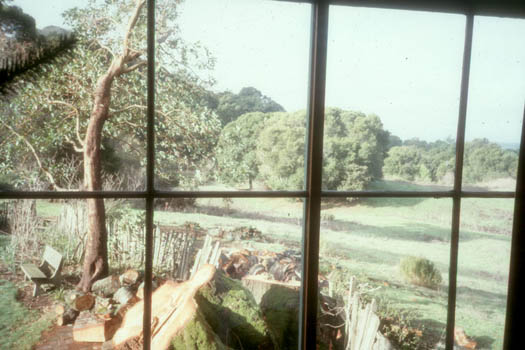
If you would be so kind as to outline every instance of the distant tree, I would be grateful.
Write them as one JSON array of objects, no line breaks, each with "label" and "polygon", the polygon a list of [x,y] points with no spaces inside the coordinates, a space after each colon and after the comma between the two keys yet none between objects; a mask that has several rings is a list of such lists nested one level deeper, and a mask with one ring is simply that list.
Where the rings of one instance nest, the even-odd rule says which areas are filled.
[{"label": "distant tree", "polygon": [[260,177],[269,188],[276,190],[287,190],[303,188],[304,180],[305,128],[305,112],[296,112],[294,113],[276,113],[266,120],[257,142],[257,147],[256,154],[259,165]]},{"label": "distant tree", "polygon": [[228,91],[220,93],[216,95],[216,103],[210,101],[211,105],[216,104],[216,112],[223,126],[236,119],[242,115],[251,112],[260,112],[264,113],[275,112],[283,112],[285,111],[283,107],[269,97],[262,94],[260,91],[253,87],[246,87],[241,89],[239,93],[235,94]]},{"label": "distant tree", "polygon": [[399,146],[393,147],[389,150],[388,155],[384,162],[384,166],[383,170],[385,174],[397,177],[405,180],[412,181],[419,178],[421,166],[422,155],[421,149],[414,145],[410,145],[408,146]]},{"label": "distant tree", "polygon": [[265,120],[272,115],[259,112],[246,113],[228,124],[222,129],[219,139],[216,152],[218,167],[218,176],[221,182],[233,185],[249,184],[249,189],[253,189],[253,182],[256,178],[259,172],[259,164],[257,160],[256,153],[257,141]]},{"label": "distant tree", "polygon": [[466,143],[465,147],[464,170],[464,178],[466,182],[473,183],[507,177],[516,178],[517,173],[518,155],[516,151],[510,150],[504,150],[501,146],[486,139],[476,139]]},{"label": "distant tree", "polygon": [[[329,189],[346,190],[363,189],[372,179],[380,178],[382,174],[383,158],[388,140],[388,134],[383,130],[381,122],[377,116],[331,108],[325,111],[325,136],[323,160],[323,188]],[[305,124],[306,117],[304,112],[298,112],[293,114],[285,113],[276,114],[267,120],[258,140],[257,153],[257,158],[260,164],[259,168],[261,177],[271,189],[292,189],[303,188],[304,184]]]},{"label": "distant tree", "polygon": [[[454,171],[455,163],[455,142],[451,139],[428,142],[416,139],[403,141],[403,146],[392,147],[388,153],[383,170],[385,174],[409,181],[420,180],[425,181],[438,182],[448,173]],[[515,178],[517,170],[518,155],[516,151],[505,150],[500,146],[485,139],[476,139],[465,143],[463,179],[470,184],[498,178],[510,177]]]},{"label": "distant tree", "polygon": [[388,140],[387,151],[393,147],[400,146],[403,144],[403,143],[400,137],[397,136],[389,133],[388,136]]}]

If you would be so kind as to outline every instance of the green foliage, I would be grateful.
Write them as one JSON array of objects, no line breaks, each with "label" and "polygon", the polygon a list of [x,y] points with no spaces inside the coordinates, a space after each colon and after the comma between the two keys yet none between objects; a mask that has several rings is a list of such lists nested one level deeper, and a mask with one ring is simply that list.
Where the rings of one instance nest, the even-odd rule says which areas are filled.
[{"label": "green foliage", "polygon": [[259,166],[256,156],[256,152],[257,140],[262,129],[264,122],[270,115],[259,112],[245,114],[225,126],[221,132],[218,143],[216,153],[218,168],[218,176],[220,181],[231,185],[235,185],[249,183],[250,189],[252,188],[252,184],[259,172]]},{"label": "green foliage", "polygon": [[[49,178],[42,170],[47,170],[61,187],[78,187],[82,157],[81,147],[92,107],[93,91],[100,76],[106,72],[114,54],[120,54],[124,34],[122,30],[135,6],[135,1],[117,2],[109,1],[105,2],[89,1],[84,9],[75,8],[65,12],[65,18],[78,37],[78,43],[68,57],[59,57],[53,64],[40,66],[35,73],[38,78],[28,82],[24,76],[18,77],[13,83],[18,94],[8,101],[0,103],[0,112],[3,116],[2,125],[8,125],[11,129],[1,128],[0,139],[10,146],[0,161],[8,171],[23,179],[37,178],[44,183],[49,183]],[[192,185],[196,180],[195,174],[199,167],[209,161],[218,137],[220,123],[215,115],[204,103],[202,98],[210,82],[191,72],[194,67],[204,71],[213,67],[213,61],[207,51],[201,47],[187,44],[182,40],[176,23],[178,2],[156,1],[157,11],[163,15],[156,28],[158,36],[167,34],[166,41],[157,45],[156,61],[158,65],[156,84],[156,122],[157,176],[162,180],[178,185]],[[103,129],[104,174],[116,173],[115,164],[135,169],[145,164],[146,132],[146,70],[140,67],[116,78],[112,86],[110,114]],[[127,66],[141,63],[146,51],[146,14],[144,8],[129,39],[131,49],[141,54]],[[129,177],[137,177],[137,171],[124,172]],[[37,163],[36,156],[40,158],[41,166]]]},{"label": "green foliage", "polygon": [[216,112],[223,125],[224,126],[231,122],[236,120],[241,115],[251,112],[260,112],[264,113],[277,112],[283,112],[285,111],[283,107],[269,97],[262,94],[260,91],[253,87],[243,87],[237,95],[228,91],[217,94],[213,103],[208,99],[209,104],[216,107]]},{"label": "green foliage", "polygon": [[305,130],[305,112],[297,112],[295,113],[276,113],[266,120],[257,142],[257,147],[256,154],[259,165],[260,176],[268,187],[274,190],[286,190],[303,188],[304,180]]},{"label": "green foliage", "polygon": [[[404,180],[438,182],[448,173],[453,172],[455,164],[455,144],[453,140],[440,140],[430,143],[416,139],[405,140],[403,145],[392,147],[388,152],[383,171],[387,175]],[[486,139],[476,139],[465,143],[463,179],[467,183],[476,183],[501,178],[515,178],[517,173],[518,155],[516,151],[506,150],[497,144],[490,142]]]},{"label": "green foliage", "polygon": [[[342,190],[357,190],[365,188],[371,180],[382,176],[383,159],[388,143],[388,134],[384,129],[378,116],[331,108],[325,111],[325,130],[323,162],[323,188]],[[306,118],[304,112],[297,112],[292,114],[277,113],[268,118],[259,137],[257,147],[257,158],[260,164],[259,168],[261,177],[268,186],[273,189],[296,189],[303,188],[304,176],[305,135],[306,131],[305,124]]]},{"label": "green foliage", "polygon": [[395,146],[388,151],[388,156],[385,160],[383,170],[385,174],[394,175],[407,180],[412,181],[419,177],[420,173],[421,159],[421,151],[415,146]]},{"label": "green foliage", "polygon": [[465,148],[464,170],[463,174],[465,182],[474,183],[504,177],[516,178],[517,173],[518,155],[517,151],[509,150],[505,150],[497,144],[490,142],[486,139],[477,139],[466,143]]},{"label": "green foliage", "polygon": [[427,259],[418,257],[409,256],[402,259],[400,263],[400,270],[403,277],[410,283],[428,288],[435,289],[439,286],[442,281],[441,272],[435,267],[434,263]]}]

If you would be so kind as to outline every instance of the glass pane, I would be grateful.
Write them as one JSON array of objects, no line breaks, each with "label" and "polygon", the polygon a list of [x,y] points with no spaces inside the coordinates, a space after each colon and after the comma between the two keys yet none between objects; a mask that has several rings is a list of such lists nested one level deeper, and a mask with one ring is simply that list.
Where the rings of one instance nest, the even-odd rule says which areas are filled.
[{"label": "glass pane", "polygon": [[[461,224],[458,269],[456,313],[456,327],[461,329],[456,338],[457,343],[463,342],[462,346],[467,343],[476,344],[476,349],[502,349],[506,309],[511,245],[514,199],[463,199],[461,206]],[[467,337],[461,337],[460,333],[464,333]]]},{"label": "glass pane", "polygon": [[516,187],[517,167],[524,108],[525,81],[525,44],[522,39],[525,35],[525,20],[485,17],[475,17],[467,119],[463,179],[463,188],[467,190],[490,191],[514,191]]},{"label": "glass pane", "polygon": [[[193,290],[198,307],[190,316],[193,320],[179,335],[172,340],[172,344],[185,343],[189,347],[202,348],[203,344],[238,349],[297,349],[298,339],[299,293],[301,277],[301,249],[303,201],[296,199],[274,199],[266,198],[250,199],[206,198],[198,199],[181,198],[177,199],[160,199],[156,200],[154,272],[156,277],[183,282],[166,288],[177,294],[186,285],[193,285],[198,290]],[[191,339],[192,327],[205,327],[209,336],[205,339]],[[157,297],[154,291],[153,304]]]},{"label": "glass pane", "polygon": [[74,344],[79,347],[100,347],[104,341],[111,339],[122,321],[121,317],[129,306],[138,301],[143,277],[144,237],[144,200],[104,200],[104,215],[99,215],[97,221],[89,201],[96,201],[100,207],[100,200],[2,200],[0,206],[0,306],[4,312],[0,322],[0,348],[5,349],[29,349],[37,343],[37,349],[52,348],[60,344]]},{"label": "glass pane", "polygon": [[[115,2],[54,1],[52,7],[43,2],[18,0],[8,3],[13,14],[12,21],[0,23],[0,58],[9,60],[14,71],[8,78],[0,104],[0,185],[2,189],[45,190],[135,190],[144,188],[145,132],[146,128],[144,107],[146,99],[145,60],[146,39],[145,8],[140,8],[138,20],[129,32],[129,40],[125,40],[127,23],[135,12],[133,4],[122,5]],[[124,51],[126,41],[129,49]],[[93,109],[94,103],[100,107]]]},{"label": "glass pane", "polygon": [[[326,200],[323,204],[321,219],[320,263],[320,298],[322,304],[321,329],[321,343],[327,345],[332,344],[344,348],[349,344],[377,343],[380,347],[389,342],[394,348],[409,349],[434,349],[437,344],[444,340],[447,313],[449,252],[450,245],[451,199],[399,198],[379,198],[361,199],[351,198],[343,200]],[[366,308],[372,309],[374,315],[366,321]]]},{"label": "glass pane", "polygon": [[463,16],[425,12],[387,10],[338,6],[330,6],[330,13],[327,72],[326,115],[324,134],[323,188],[330,190],[447,190],[452,187],[455,158],[455,139],[458,113],[465,20]]},{"label": "glass pane", "polygon": [[158,189],[171,190],[189,189],[198,190],[298,190],[304,188],[304,171],[306,104],[308,77],[310,4],[267,1],[224,0],[193,0],[176,7],[172,1],[157,1],[157,74],[156,157],[156,185]]}]

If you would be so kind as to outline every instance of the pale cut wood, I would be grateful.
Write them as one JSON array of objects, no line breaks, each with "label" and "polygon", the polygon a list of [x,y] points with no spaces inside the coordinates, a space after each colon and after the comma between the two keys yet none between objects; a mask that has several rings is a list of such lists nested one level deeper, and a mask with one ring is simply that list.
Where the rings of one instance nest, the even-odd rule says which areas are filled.
[{"label": "pale cut wood", "polygon": [[351,319],[350,334],[351,350],[357,350],[356,343],[357,333],[358,317],[358,313],[360,308],[360,304],[358,296],[355,293],[352,300],[352,314]]},{"label": "pale cut wood", "polygon": [[372,313],[370,313],[368,324],[365,330],[365,334],[362,345],[363,350],[364,349],[372,349],[372,347],[376,338],[380,323],[379,317]]},{"label": "pale cut wood", "polygon": [[103,319],[83,310],[77,318],[73,327],[73,339],[78,342],[104,342],[112,338],[115,332],[118,328],[121,322],[120,316],[109,319]]},{"label": "pale cut wood", "polygon": [[60,304],[59,304],[55,306],[55,313],[58,315],[62,315],[66,311],[66,307],[64,305]]},{"label": "pale cut wood", "polygon": [[[163,350],[168,349],[172,338],[193,318],[196,312],[197,305],[194,299],[196,292],[203,286],[210,282],[214,275],[216,270],[213,265],[206,264],[201,267],[190,280],[181,283],[177,283],[173,281],[168,281],[158,288],[152,295],[152,329],[151,350]],[[142,326],[144,302],[140,300],[128,310],[124,318],[122,325],[113,338],[113,345],[120,346],[126,342],[138,337],[142,336]]]}]

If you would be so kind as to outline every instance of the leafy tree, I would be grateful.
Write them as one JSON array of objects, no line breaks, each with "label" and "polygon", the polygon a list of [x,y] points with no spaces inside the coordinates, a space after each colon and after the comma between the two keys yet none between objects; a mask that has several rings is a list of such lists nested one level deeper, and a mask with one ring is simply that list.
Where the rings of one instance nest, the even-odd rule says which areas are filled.
[{"label": "leafy tree", "polygon": [[229,123],[222,129],[217,146],[216,154],[218,165],[218,174],[219,178],[222,182],[234,185],[244,184],[248,182],[250,191],[253,187],[253,182],[256,178],[259,172],[259,165],[257,161],[256,152],[257,140],[262,129],[264,122],[271,115],[258,112],[243,114],[237,119]]},{"label": "leafy tree", "polygon": [[[348,190],[354,190],[363,189],[371,180],[382,176],[383,157],[388,143],[388,133],[383,130],[380,119],[374,115],[366,115],[362,113],[330,108],[325,111],[325,129],[323,163],[323,187],[327,189]],[[280,113],[276,114],[267,120],[258,140],[257,153],[257,158],[260,164],[259,168],[261,177],[271,189],[292,189],[303,188],[304,184],[305,124],[306,117],[304,112],[298,112],[293,114]]]},{"label": "leafy tree", "polygon": [[516,151],[504,150],[501,146],[486,139],[477,139],[466,143],[465,147],[464,170],[464,179],[466,182],[473,183],[505,177],[515,178],[517,173],[518,155]]},{"label": "leafy tree", "polygon": [[257,142],[256,154],[259,165],[260,176],[268,187],[275,190],[284,190],[299,189],[304,187],[304,166],[305,144],[305,112],[297,112],[295,113],[276,113],[266,120]]},{"label": "leafy tree", "polygon": [[[16,168],[17,160],[31,160],[41,179],[56,189],[62,189],[63,162],[55,160],[62,158],[61,150],[67,148],[81,160],[83,190],[94,191],[103,189],[104,178],[102,158],[102,149],[105,144],[114,148],[126,158],[134,158],[144,165],[145,145],[146,78],[145,74],[146,30],[145,0],[100,2],[89,0],[85,9],[72,9],[64,15],[79,39],[71,59],[60,58],[57,63],[38,68],[39,80],[28,84],[21,76],[16,80],[18,95],[1,105],[5,117],[0,124],[11,132],[9,144],[13,145],[11,166]],[[181,181],[205,159],[216,141],[220,125],[214,114],[200,102],[207,82],[191,73],[190,62],[198,62],[203,67],[211,67],[209,57],[198,48],[187,45],[180,37],[176,22],[178,2],[159,0],[156,4],[156,29],[159,40],[156,46],[157,77],[156,82],[156,123],[158,177],[170,177],[175,172]],[[78,287],[86,291],[90,289],[93,282],[108,273],[106,232],[104,199],[87,199],[89,220],[87,249],[85,255],[82,278]]]},{"label": "leafy tree", "polygon": [[420,148],[411,144],[410,146],[397,146],[390,149],[387,157],[384,162],[384,170],[385,174],[393,175],[405,180],[412,181],[419,177],[422,157]]},{"label": "leafy tree", "polygon": [[216,112],[223,125],[224,126],[233,121],[242,115],[251,112],[260,112],[264,113],[277,112],[285,112],[284,108],[269,97],[264,95],[258,90],[252,87],[243,87],[237,95],[229,91],[216,94],[216,103],[210,102],[212,105],[216,105]]},{"label": "leafy tree", "polygon": [[[383,169],[386,174],[410,181],[419,180],[438,182],[448,173],[454,171],[455,161],[455,145],[454,140],[450,139],[431,142],[422,141],[417,139],[403,141],[403,145],[391,148],[385,161],[385,165]],[[515,151],[505,150],[500,146],[485,139],[476,139],[465,143],[464,164],[463,179],[469,183],[474,183],[504,177],[515,178],[517,170],[518,156]]]}]

